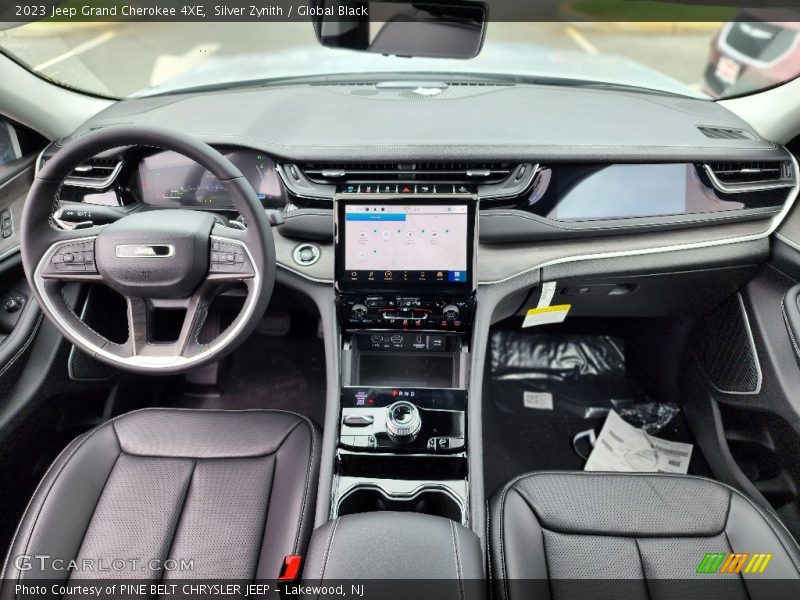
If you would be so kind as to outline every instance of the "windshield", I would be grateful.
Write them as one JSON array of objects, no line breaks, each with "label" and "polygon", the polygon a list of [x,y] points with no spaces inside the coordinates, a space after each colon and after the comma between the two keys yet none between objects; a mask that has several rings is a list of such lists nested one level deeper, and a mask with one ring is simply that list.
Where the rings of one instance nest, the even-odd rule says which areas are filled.
[{"label": "windshield", "polygon": [[269,23],[179,23],[157,22],[73,23],[29,23],[0,32],[0,49],[33,71],[57,83],[94,94],[118,98],[170,92],[206,86],[221,86],[299,76],[354,75],[393,73],[399,77],[445,74],[451,75],[535,78],[556,83],[595,82],[632,86],[698,97],[722,98],[754,92],[796,78],[800,72],[800,24],[759,21],[751,14],[748,22],[684,23],[488,23],[483,49],[476,58],[464,60],[395,57],[324,48],[317,43],[312,25],[307,22]]}]

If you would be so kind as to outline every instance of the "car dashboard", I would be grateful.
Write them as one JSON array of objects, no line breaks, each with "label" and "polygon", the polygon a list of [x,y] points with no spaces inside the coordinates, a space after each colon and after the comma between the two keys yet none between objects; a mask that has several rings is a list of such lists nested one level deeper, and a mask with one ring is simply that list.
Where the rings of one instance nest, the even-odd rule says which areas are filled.
[{"label": "car dashboard", "polygon": [[[702,253],[711,248],[741,249],[746,241],[757,254],[764,252],[763,241],[779,224],[797,194],[797,164],[785,149],[765,140],[723,106],[707,101],[659,93],[525,84],[472,85],[454,80],[436,98],[419,100],[401,87],[361,81],[351,84],[301,84],[168,95],[122,101],[94,116],[70,137],[111,124],[126,123],[167,127],[196,135],[225,154],[246,177],[275,223],[278,263],[283,271],[311,283],[333,284],[335,278],[334,235],[334,197],[375,198],[384,195],[430,199],[468,193],[478,199],[476,284],[499,283],[569,263],[573,271],[603,257],[615,260],[693,250]],[[74,227],[84,221],[109,222],[117,213],[183,207],[215,211],[223,218],[236,219],[222,185],[182,156],[147,148],[126,147],[92,158],[71,174],[61,192],[59,218]],[[39,168],[67,139],[45,148],[37,163]]]}]

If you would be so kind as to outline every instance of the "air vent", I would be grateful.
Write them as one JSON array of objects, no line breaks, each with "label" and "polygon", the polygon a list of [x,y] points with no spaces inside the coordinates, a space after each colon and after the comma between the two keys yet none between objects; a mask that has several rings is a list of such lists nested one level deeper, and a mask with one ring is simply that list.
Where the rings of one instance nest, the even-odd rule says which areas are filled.
[{"label": "air vent", "polygon": [[511,163],[428,162],[418,163],[307,163],[301,167],[307,178],[317,184],[333,184],[345,182],[371,182],[380,181],[473,182],[483,184],[499,183],[508,178],[515,166]]},{"label": "air vent", "polygon": [[789,187],[794,185],[794,176],[791,163],[787,161],[776,162],[772,161],[731,161],[727,162],[713,162],[703,165],[714,187],[728,193]]},{"label": "air vent", "polygon": [[[112,184],[122,168],[123,162],[116,159],[109,159],[95,158],[81,164],[72,171],[64,181],[64,185],[97,189],[103,189],[108,187]],[[40,166],[43,167],[46,163],[48,159],[43,159]]]},{"label": "air vent", "polygon": [[732,139],[737,140],[754,139],[751,133],[742,129],[705,126],[698,126],[698,129],[707,137],[714,139]]}]

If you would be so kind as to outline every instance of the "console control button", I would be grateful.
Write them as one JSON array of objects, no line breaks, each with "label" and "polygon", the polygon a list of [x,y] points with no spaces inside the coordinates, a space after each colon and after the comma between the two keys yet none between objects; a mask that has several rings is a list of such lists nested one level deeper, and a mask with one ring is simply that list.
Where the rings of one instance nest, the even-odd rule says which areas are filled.
[{"label": "console control button", "polygon": [[446,452],[460,449],[464,447],[464,439],[460,437],[430,437],[427,443],[427,449],[432,452]]},{"label": "console control button", "polygon": [[340,444],[343,446],[353,448],[375,448],[377,444],[375,436],[370,435],[346,435],[340,437]]},{"label": "console control button", "polygon": [[401,308],[418,307],[421,305],[421,298],[406,297],[402,297],[398,299],[398,304]]},{"label": "console control button", "polygon": [[346,415],[343,419],[343,423],[348,426],[353,427],[365,427],[373,424],[374,420],[373,416],[367,415]]},{"label": "console control button", "polygon": [[366,306],[370,308],[377,307],[382,307],[387,305],[383,297],[377,296],[372,296],[366,298],[365,302]]},{"label": "console control button", "polygon": [[443,335],[427,335],[427,348],[430,350],[446,350],[446,337]]}]

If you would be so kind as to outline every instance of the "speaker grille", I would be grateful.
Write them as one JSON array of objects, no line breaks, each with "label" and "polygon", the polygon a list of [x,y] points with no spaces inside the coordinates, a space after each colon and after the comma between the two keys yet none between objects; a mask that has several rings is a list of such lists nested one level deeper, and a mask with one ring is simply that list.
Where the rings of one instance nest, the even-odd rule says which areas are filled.
[{"label": "speaker grille", "polygon": [[693,336],[693,351],[710,382],[720,391],[727,393],[757,393],[761,386],[761,373],[749,323],[741,297],[736,295],[724,303],[703,321],[696,329]]}]

